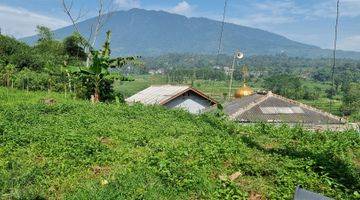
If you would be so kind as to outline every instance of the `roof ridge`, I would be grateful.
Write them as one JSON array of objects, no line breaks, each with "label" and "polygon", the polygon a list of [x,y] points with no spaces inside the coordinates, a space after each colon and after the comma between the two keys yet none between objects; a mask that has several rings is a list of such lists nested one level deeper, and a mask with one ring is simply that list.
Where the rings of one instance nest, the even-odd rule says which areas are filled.
[{"label": "roof ridge", "polygon": [[166,86],[181,87],[192,87],[189,85],[180,85],[166,84],[156,84],[148,86],[151,87],[161,87]]},{"label": "roof ridge", "polygon": [[238,116],[254,107],[255,106],[259,104],[267,99],[271,96],[272,96],[272,92],[270,92],[268,93],[262,97],[258,101],[256,100],[253,102],[252,102],[247,106],[243,108],[241,108],[236,112],[234,114],[230,115],[230,119],[234,119]]},{"label": "roof ridge", "polygon": [[192,91],[206,99],[210,100],[212,103],[217,104],[219,103],[214,99],[197,89],[191,86],[190,86],[185,89],[181,91],[177,92],[177,93],[170,96],[166,99],[163,100],[158,103],[161,105],[163,105],[176,98],[182,94],[183,94],[189,91]]},{"label": "roof ridge", "polygon": [[325,111],[323,111],[314,107],[308,105],[295,100],[290,99],[277,94],[275,94],[270,91],[271,95],[275,97],[286,101],[290,103],[293,103],[306,108],[312,111],[322,114],[326,116],[340,121],[341,122],[343,122],[343,118],[339,117]]},{"label": "roof ridge", "polygon": [[190,90],[191,90],[195,92],[196,93],[197,93],[205,98],[207,98],[213,102],[217,104],[219,103],[218,101],[213,98],[209,95],[208,95],[205,93],[199,90],[192,86],[191,86],[187,89]]}]

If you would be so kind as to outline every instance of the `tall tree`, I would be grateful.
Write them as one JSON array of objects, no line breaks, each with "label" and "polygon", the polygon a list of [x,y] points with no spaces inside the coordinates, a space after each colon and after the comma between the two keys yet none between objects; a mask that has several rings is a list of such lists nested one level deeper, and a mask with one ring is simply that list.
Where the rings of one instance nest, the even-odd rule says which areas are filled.
[{"label": "tall tree", "polygon": [[75,32],[70,36],[66,37],[63,42],[65,51],[66,54],[71,57],[77,58],[77,59],[85,61],[87,56],[85,52],[85,47],[88,46],[85,39],[79,34],[79,33]]},{"label": "tall tree", "polygon": [[45,26],[41,26],[39,25],[36,27],[37,31],[39,37],[38,42],[41,42],[52,41],[54,38],[52,31],[50,30],[51,29]]}]

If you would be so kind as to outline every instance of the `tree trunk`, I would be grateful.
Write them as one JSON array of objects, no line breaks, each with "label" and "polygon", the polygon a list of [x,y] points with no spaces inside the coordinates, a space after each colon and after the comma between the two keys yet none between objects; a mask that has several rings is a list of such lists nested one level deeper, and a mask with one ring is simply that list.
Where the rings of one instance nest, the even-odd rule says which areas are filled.
[{"label": "tree trunk", "polygon": [[99,91],[95,90],[94,99],[95,103],[97,103],[101,100],[100,99]]},{"label": "tree trunk", "polygon": [[98,77],[97,77],[95,81],[95,89],[94,98],[94,102],[97,103],[100,101],[100,87],[99,89],[101,79]]}]

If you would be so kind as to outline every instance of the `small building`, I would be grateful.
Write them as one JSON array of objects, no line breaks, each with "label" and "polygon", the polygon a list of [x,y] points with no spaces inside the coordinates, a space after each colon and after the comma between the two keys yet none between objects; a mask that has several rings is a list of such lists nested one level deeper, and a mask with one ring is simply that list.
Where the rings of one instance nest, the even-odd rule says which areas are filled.
[{"label": "small building", "polygon": [[262,93],[254,93],[247,95],[239,95],[240,98],[237,98],[229,102],[224,105],[224,112],[233,120],[244,123],[257,123],[259,122],[272,123],[305,124],[314,127],[318,125],[341,125],[345,124],[345,120],[326,112],[317,109],[299,102],[274,94],[271,92],[264,92]]},{"label": "small building", "polygon": [[156,75],[160,74],[161,75],[165,73],[165,69],[161,68],[159,69],[153,69],[149,70],[148,74],[149,73],[151,75]]},{"label": "small building", "polygon": [[265,123],[288,124],[301,124],[308,128],[318,130],[328,129],[337,130],[342,130],[352,128],[346,121],[336,116],[296,101],[272,93],[271,91],[267,92],[254,92],[246,83],[246,79],[248,76],[248,70],[246,66],[243,67],[243,86],[237,89],[234,95],[235,99],[224,104],[224,111],[232,120],[244,123],[257,123],[261,122]]},{"label": "small building", "polygon": [[202,92],[196,89],[189,86],[162,85],[158,86],[151,86],[124,100],[129,104],[138,102],[147,105],[162,105],[168,108],[181,108],[186,110],[193,114],[197,114],[210,107],[214,106],[218,104],[218,102],[206,95]]}]

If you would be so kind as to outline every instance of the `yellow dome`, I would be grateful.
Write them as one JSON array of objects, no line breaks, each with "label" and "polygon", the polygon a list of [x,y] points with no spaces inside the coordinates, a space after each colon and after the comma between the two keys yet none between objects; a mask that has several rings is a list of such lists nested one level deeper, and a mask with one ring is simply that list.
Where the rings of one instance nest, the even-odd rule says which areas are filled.
[{"label": "yellow dome", "polygon": [[235,93],[235,98],[240,98],[246,96],[252,95],[253,94],[253,90],[249,87],[245,85],[247,84],[244,84],[244,86],[239,88]]}]

